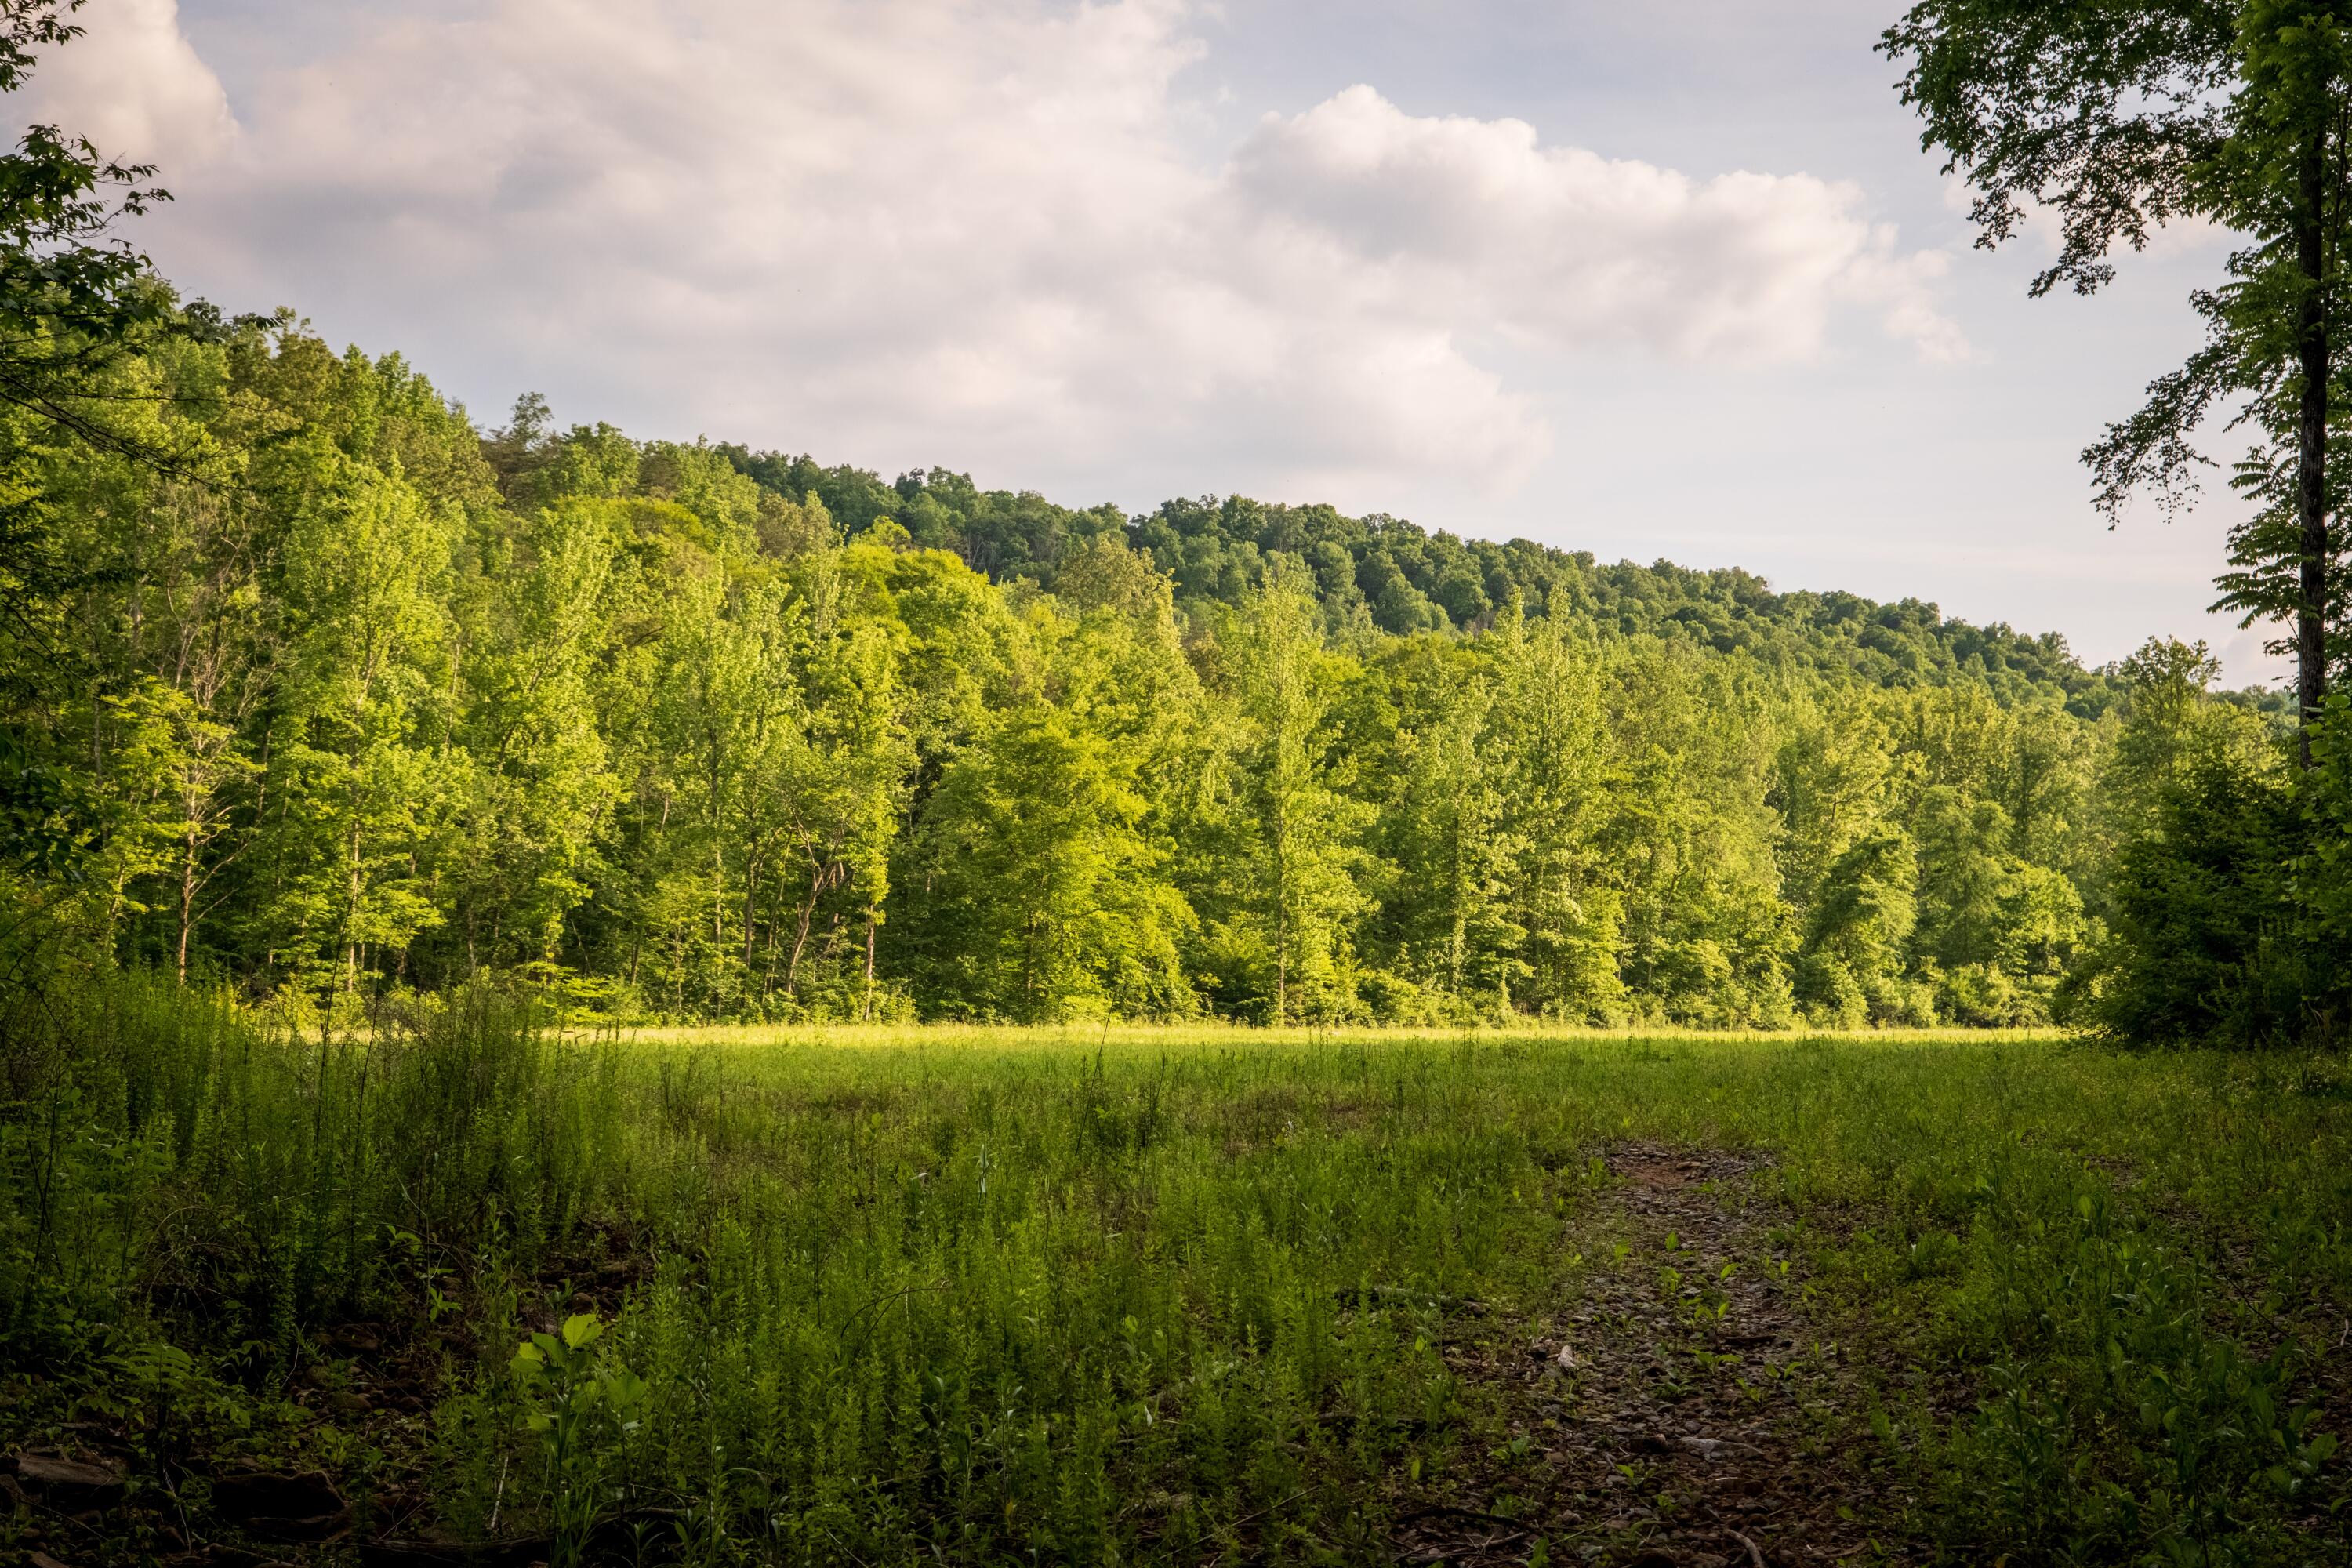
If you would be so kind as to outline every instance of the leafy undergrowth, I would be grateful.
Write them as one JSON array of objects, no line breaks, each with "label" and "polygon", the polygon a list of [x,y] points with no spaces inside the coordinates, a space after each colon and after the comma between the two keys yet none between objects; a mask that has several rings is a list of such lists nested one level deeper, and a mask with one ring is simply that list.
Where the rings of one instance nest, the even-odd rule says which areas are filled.
[{"label": "leafy undergrowth", "polygon": [[902,1036],[730,1046],[562,1042],[520,1004],[482,995],[350,1041],[284,1038],[205,1001],[121,980],[10,1014],[0,1146],[0,1552],[73,1563],[1129,1562],[1757,1563],[1897,1561],[2250,1564],[2348,1562],[2343,1430],[2352,1280],[2352,1150],[2340,1065],[2301,1058],[2118,1056],[2046,1041],[1349,1039]]}]

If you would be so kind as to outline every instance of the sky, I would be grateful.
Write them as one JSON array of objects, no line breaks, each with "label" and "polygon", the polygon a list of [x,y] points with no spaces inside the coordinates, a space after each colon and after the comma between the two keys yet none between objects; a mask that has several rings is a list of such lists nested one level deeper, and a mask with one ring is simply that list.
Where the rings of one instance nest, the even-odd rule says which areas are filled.
[{"label": "sky", "polygon": [[133,237],[183,290],[239,311],[292,306],[331,341],[403,353],[487,426],[533,390],[566,422],[611,421],[636,436],[730,440],[897,472],[937,466],[1076,506],[1229,493],[1388,513],[1473,537],[1526,537],[1601,557],[1749,568],[1780,586],[1928,599],[1954,616],[2062,633],[2088,662],[2119,658],[2152,634],[2209,640],[2232,684],[2277,681],[2288,664],[2208,605],[2235,502],[2224,490],[2168,524],[2143,505],[2108,529],[2077,455],[2199,341],[2187,294],[2219,275],[2226,236],[2168,233],[2096,298],[2027,299],[2047,228],[1987,254],[1874,47],[1894,0],[89,0],[85,36],[45,61],[26,107],[121,154],[156,162],[176,200],[139,222]]}]

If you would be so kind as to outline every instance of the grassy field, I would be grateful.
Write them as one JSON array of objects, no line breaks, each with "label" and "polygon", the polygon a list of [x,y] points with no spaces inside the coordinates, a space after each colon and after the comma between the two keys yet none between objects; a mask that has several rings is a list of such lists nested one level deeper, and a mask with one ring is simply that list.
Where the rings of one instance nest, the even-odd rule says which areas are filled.
[{"label": "grassy field", "polygon": [[357,1041],[289,1037],[218,1006],[124,981],[18,1003],[8,1016],[0,1161],[0,1443],[22,1458],[0,1550],[79,1562],[1359,1563],[1783,1564],[1829,1560],[2234,1564],[2352,1562],[2343,1431],[2352,1406],[2352,1072],[2309,1057],[2114,1054],[2052,1037],[1305,1034],[1194,1030],[668,1032],[618,1039],[561,1037],[520,1005],[480,997]]}]

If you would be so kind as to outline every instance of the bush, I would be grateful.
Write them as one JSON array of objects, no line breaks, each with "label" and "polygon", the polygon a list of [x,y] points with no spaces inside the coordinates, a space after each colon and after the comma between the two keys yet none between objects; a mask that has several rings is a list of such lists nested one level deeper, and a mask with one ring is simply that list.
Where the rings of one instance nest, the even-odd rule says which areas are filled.
[{"label": "bush", "polygon": [[364,1035],[303,1030],[145,972],[49,968],[34,971],[0,1018],[0,1347],[15,1357],[77,1363],[124,1334],[159,1333],[196,1352],[240,1352],[256,1367],[291,1365],[299,1335],[317,1325],[414,1300],[431,1268],[490,1256],[527,1264],[558,1243],[611,1177],[610,1053],[556,1046],[536,1003],[486,991],[457,993],[404,1017],[381,1013]]},{"label": "bush", "polygon": [[1947,1020],[1968,1026],[1985,1027],[2013,1026],[2039,1021],[2033,1000],[2001,970],[1990,964],[1975,963],[1961,966],[1944,974],[1936,993],[1936,1010]]},{"label": "bush", "polygon": [[2317,1018],[2309,1002],[2339,984],[2319,968],[2297,900],[2292,869],[2308,843],[2308,826],[2293,772],[2217,752],[2189,761],[2158,794],[2151,826],[2121,847],[2113,887],[2110,931],[2096,959],[2095,999],[2087,1008],[2095,1026],[2119,1039],[2141,1043],[2282,1044],[2307,1038]]},{"label": "bush", "polygon": [[1799,962],[1795,989],[1806,1021],[1817,1028],[1858,1029],[1870,1019],[1870,999],[1846,963],[1819,952],[1805,955]]}]

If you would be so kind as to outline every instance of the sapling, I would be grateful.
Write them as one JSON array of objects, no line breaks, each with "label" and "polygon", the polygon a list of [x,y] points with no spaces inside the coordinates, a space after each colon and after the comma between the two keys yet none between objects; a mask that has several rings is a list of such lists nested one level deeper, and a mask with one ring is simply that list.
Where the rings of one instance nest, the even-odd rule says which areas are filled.
[{"label": "sapling", "polygon": [[509,1365],[523,1394],[526,1428],[538,1436],[554,1515],[555,1562],[582,1563],[597,1520],[603,1439],[625,1443],[639,1429],[649,1386],[617,1359],[596,1350],[604,1327],[594,1313],[580,1313],[564,1321],[559,1335],[535,1331],[516,1352]]}]

